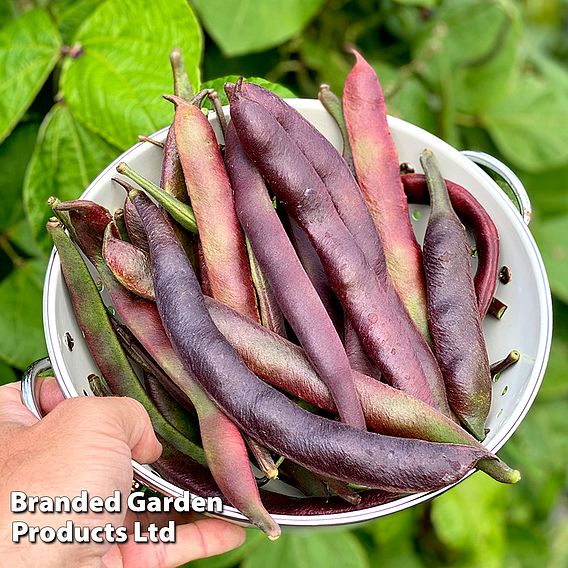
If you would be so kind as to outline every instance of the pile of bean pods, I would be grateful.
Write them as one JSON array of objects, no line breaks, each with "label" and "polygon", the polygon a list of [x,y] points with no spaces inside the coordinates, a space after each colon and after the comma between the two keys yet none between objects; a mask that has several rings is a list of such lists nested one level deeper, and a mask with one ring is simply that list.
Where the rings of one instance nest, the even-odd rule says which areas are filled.
[{"label": "pile of bean pods", "polygon": [[[387,122],[384,96],[374,71],[358,52],[340,101],[324,84],[318,97],[337,122],[344,140],[343,157],[311,124],[276,94],[245,80],[225,85],[232,120],[227,124],[215,91],[192,92],[179,50],[171,53],[176,95],[165,97],[175,105],[175,118],[164,144],[141,137],[163,148],[161,184],[153,184],[124,163],[119,164],[116,191],[127,190],[123,209],[111,212],[95,202],[49,200],[55,215],[46,226],[56,246],[76,318],[101,375],[88,378],[95,395],[132,396],[146,407],[164,450],[153,469],[180,487],[205,496],[221,496],[273,539],[281,532],[271,513],[310,515],[347,511],[385,503],[406,494],[444,488],[476,467],[501,482],[515,483],[521,476],[481,445],[491,401],[491,377],[518,359],[516,351],[490,368],[481,323],[492,303],[498,275],[499,236],[489,215],[466,189],[443,178],[432,151],[426,150],[419,157],[424,174],[402,173]],[[431,203],[423,248],[416,242],[407,203]],[[213,102],[223,134],[221,146],[201,104],[207,96]],[[296,488],[304,497],[284,496],[263,484],[277,477]],[[471,235],[475,243],[479,265],[473,277]],[[100,284],[93,280],[81,252],[97,270]],[[102,302],[100,283],[110,297],[112,310]]]}]

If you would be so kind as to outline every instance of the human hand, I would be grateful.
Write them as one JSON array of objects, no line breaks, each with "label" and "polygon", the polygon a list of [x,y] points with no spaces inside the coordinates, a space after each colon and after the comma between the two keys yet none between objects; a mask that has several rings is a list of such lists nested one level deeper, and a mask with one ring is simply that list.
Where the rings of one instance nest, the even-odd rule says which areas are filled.
[{"label": "human hand", "polygon": [[[19,382],[0,387],[0,556],[2,564],[14,568],[33,566],[54,567],[69,566],[76,567],[87,566],[113,568],[170,568],[195,559],[218,554],[239,546],[245,539],[244,529],[221,520],[191,515],[153,514],[143,513],[135,515],[127,510],[124,502],[130,491],[133,474],[131,458],[143,464],[152,463],[161,455],[161,445],[155,436],[148,415],[142,406],[134,399],[81,397],[64,400],[53,378],[38,379],[40,404],[47,416],[39,422],[21,402]],[[132,527],[134,521],[141,521],[145,527],[151,522],[162,525],[173,519],[186,524],[177,524],[175,543],[139,543],[129,540],[122,544],[72,543],[11,543],[11,526],[13,521],[22,521],[31,526],[50,526],[57,528],[70,519],[76,526],[100,526],[110,523],[114,526]],[[65,495],[74,497],[86,489],[90,496],[109,497],[118,489],[124,498],[120,513],[72,513],[68,514],[10,513],[10,491],[22,491],[29,495],[54,497]]]}]

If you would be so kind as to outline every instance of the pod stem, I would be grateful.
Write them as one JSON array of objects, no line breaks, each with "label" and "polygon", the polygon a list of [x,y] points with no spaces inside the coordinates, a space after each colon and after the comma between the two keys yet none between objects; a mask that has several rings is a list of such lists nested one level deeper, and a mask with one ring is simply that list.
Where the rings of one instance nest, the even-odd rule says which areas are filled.
[{"label": "pod stem", "polygon": [[322,477],[324,483],[326,483],[330,490],[345,501],[355,506],[359,505],[361,501],[361,496],[357,492],[350,488],[348,484],[342,481],[337,480],[332,478]]},{"label": "pod stem", "polygon": [[321,103],[335,121],[340,131],[343,143],[343,149],[342,153],[343,157],[349,166],[350,170],[354,173],[354,168],[352,152],[344,116],[342,108],[342,104],[340,99],[330,88],[329,84],[322,84],[319,89],[318,96]]},{"label": "pod stem", "polygon": [[170,381],[169,377],[155,361],[151,357],[128,328],[120,323],[114,316],[110,315],[110,320],[114,330],[123,348],[129,357],[145,371],[149,373],[156,378],[162,383]]},{"label": "pod stem", "polygon": [[55,196],[51,196],[47,201],[48,206],[51,208],[53,213],[55,217],[67,230],[73,241],[77,243],[79,242],[73,225],[70,220],[69,213],[58,209],[58,206],[62,203],[60,199]]},{"label": "pod stem", "polygon": [[275,299],[274,294],[255,257],[248,237],[245,237],[245,242],[249,263],[252,282],[256,293],[260,318],[260,322],[263,326],[280,335],[286,338],[286,331],[284,319],[281,311]]},{"label": "pod stem", "polygon": [[449,196],[446,184],[441,172],[437,161],[433,153],[430,149],[424,149],[420,156],[420,162],[423,168],[430,196],[431,216],[440,215],[446,215],[451,212],[455,214],[452,207]]},{"label": "pod stem", "polygon": [[505,358],[492,364],[490,367],[491,376],[495,381],[498,375],[509,368],[514,365],[519,361],[521,356],[519,351],[513,349]]},{"label": "pod stem", "polygon": [[174,84],[174,94],[188,101],[194,96],[194,92],[184,64],[182,52],[181,48],[173,48],[170,53],[170,62],[173,74]]},{"label": "pod stem", "polygon": [[126,242],[130,242],[127,228],[124,216],[124,209],[120,208],[116,209],[113,215],[113,220],[115,225],[117,229],[121,240]]},{"label": "pod stem", "polygon": [[489,314],[499,320],[501,320],[505,313],[508,307],[508,305],[504,303],[497,298],[493,297],[489,306],[488,313]]},{"label": "pod stem", "polygon": [[212,103],[214,109],[219,122],[220,127],[222,131],[224,138],[226,133],[227,127],[227,122],[219,97],[217,91],[211,90],[206,94]]},{"label": "pod stem", "polygon": [[[129,178],[140,186],[144,192],[154,199],[184,228],[194,233],[197,233],[197,226],[195,216],[192,208],[188,205],[180,201],[149,180],[138,173],[129,166],[125,162],[121,162],[116,168],[118,172]],[[119,182],[124,187],[128,187],[123,183]]]},{"label": "pod stem", "polygon": [[277,478],[279,473],[278,469],[269,451],[253,439],[248,436],[243,436],[260,470],[268,481],[272,480]]},{"label": "pod stem", "polygon": [[87,377],[91,390],[96,397],[112,396],[113,394],[108,384],[105,379],[95,374],[91,374]]},{"label": "pod stem", "polygon": [[146,142],[163,149],[164,147],[164,143],[147,136],[143,135],[139,135],[138,138],[139,142]]}]

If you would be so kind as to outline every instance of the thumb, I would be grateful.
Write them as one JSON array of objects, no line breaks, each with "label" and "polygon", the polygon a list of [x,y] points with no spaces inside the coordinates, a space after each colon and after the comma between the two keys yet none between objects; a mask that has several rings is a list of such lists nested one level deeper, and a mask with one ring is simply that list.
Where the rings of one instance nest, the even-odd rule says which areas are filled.
[{"label": "thumb", "polygon": [[64,400],[53,409],[41,422],[41,428],[56,429],[60,432],[65,432],[80,439],[83,435],[88,442],[98,437],[110,438],[127,445],[133,458],[140,463],[152,463],[160,457],[162,451],[162,447],[155,434],[148,414],[144,407],[137,401],[128,397],[108,397],[102,398],[81,396]]}]

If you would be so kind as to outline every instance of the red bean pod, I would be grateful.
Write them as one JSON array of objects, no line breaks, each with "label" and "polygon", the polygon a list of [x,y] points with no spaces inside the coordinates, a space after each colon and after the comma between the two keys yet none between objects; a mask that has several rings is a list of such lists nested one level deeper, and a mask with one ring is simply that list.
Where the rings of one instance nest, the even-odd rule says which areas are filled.
[{"label": "red bean pod", "polygon": [[211,290],[214,297],[254,319],[258,319],[257,303],[251,279],[243,234],[233,206],[233,193],[213,128],[201,109],[176,97],[171,99],[177,106],[173,125],[179,156],[197,224]]},{"label": "red bean pod", "polygon": [[[275,387],[332,414],[336,412],[333,400],[327,388],[310,363],[306,355],[300,347],[258,325],[210,298],[205,298],[206,305],[215,324],[253,373]],[[480,443],[452,420],[421,401],[363,374],[355,372],[354,378],[369,430],[388,435],[422,439],[431,441],[464,444],[480,447]],[[477,467],[499,481],[506,483],[516,483],[521,475],[501,460],[479,460]]]},{"label": "red bean pod", "polygon": [[445,182],[431,150],[424,150],[420,157],[430,195],[430,214],[424,240],[423,251],[427,290],[429,325],[437,358],[441,367],[451,408],[471,432],[479,439],[485,438],[485,423],[491,404],[491,381],[489,364],[471,270],[471,250],[464,227],[452,207]]},{"label": "red bean pod", "polygon": [[129,243],[120,239],[113,235],[114,224],[110,222],[105,231],[102,250],[103,258],[117,280],[126,288],[137,295],[147,299],[154,300],[154,295],[153,284],[150,269],[150,263],[148,254],[144,251]]},{"label": "red bean pod", "polygon": [[[452,181],[446,180],[446,184],[452,205],[456,213],[464,225],[473,232],[478,254],[478,265],[474,281],[480,315],[485,317],[496,288],[499,268],[499,233],[494,223],[488,213],[469,191]],[[429,204],[430,200],[426,181],[423,174],[406,174],[401,177],[404,189],[408,199],[411,203]]]},{"label": "red bean pod", "polygon": [[[243,151],[232,123],[227,130],[225,154],[228,169],[235,195],[235,205],[237,213],[258,262],[269,282],[282,311],[315,366],[331,391],[343,421],[358,428],[365,428],[363,413],[351,377],[351,369],[340,339],[319,296],[302,266],[275,211],[263,180]],[[293,282],[293,289],[288,285]]]},{"label": "red bean pod", "polygon": [[124,207],[124,215],[130,241],[141,250],[148,251],[148,246],[146,234],[142,225],[141,221],[135,208],[128,198],[126,200]]},{"label": "red bean pod", "polygon": [[429,347],[414,325],[392,285],[386,268],[380,280],[369,266],[365,257],[341,219],[325,187],[316,172],[274,117],[259,104],[239,94],[238,85],[230,95],[232,119],[244,150],[290,213],[308,235],[321,260],[332,288],[344,307],[368,354],[390,384],[435,406],[443,412],[449,413],[443,381],[438,365]]},{"label": "red bean pod", "polygon": [[251,373],[211,320],[195,274],[174,234],[160,211],[144,194],[139,193],[132,197],[148,232],[157,306],[166,331],[180,356],[218,406],[246,433],[272,450],[320,474],[365,486],[397,492],[422,491],[444,487],[460,479],[483,458],[496,459],[488,450],[455,444],[441,444],[412,439],[395,438],[358,430],[346,425],[307,412]]},{"label": "red bean pod", "polygon": [[357,179],[382,241],[389,271],[395,288],[419,330],[425,338],[429,338],[426,307],[426,299],[421,250],[416,240],[410,220],[407,203],[400,179],[399,166],[396,149],[388,126],[384,96],[375,72],[359,53],[353,50],[357,61],[345,81],[343,97],[343,108]]}]

